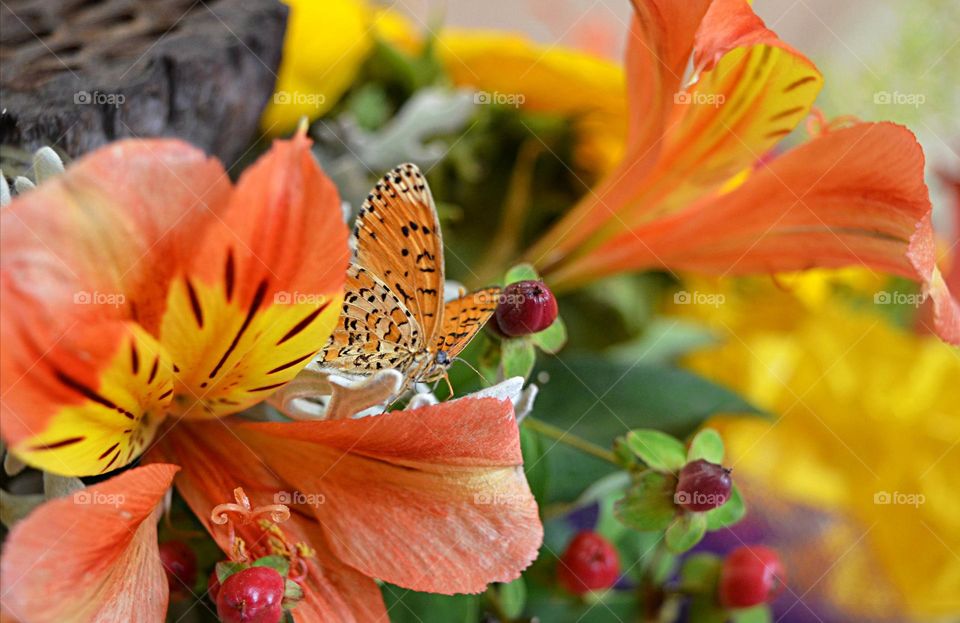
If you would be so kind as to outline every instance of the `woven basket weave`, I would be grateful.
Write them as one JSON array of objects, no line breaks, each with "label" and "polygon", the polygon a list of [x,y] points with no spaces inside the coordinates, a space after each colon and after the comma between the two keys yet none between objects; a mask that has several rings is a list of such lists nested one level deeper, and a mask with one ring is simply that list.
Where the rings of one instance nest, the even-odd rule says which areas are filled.
[{"label": "woven basket weave", "polygon": [[46,143],[73,157],[111,140],[133,136],[179,136],[232,164],[255,139],[259,114],[273,90],[281,53],[287,8],[275,0],[5,0],[0,9],[0,144],[32,150]]}]

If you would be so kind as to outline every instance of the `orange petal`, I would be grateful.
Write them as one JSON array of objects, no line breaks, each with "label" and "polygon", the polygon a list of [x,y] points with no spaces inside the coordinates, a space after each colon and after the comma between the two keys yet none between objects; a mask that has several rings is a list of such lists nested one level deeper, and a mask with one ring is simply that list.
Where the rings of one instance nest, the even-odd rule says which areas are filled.
[{"label": "orange petal", "polygon": [[30,464],[62,474],[89,474],[122,466],[138,454],[152,436],[170,398],[172,368],[164,350],[149,333],[158,316],[166,285],[190,249],[190,238],[202,231],[203,223],[225,201],[229,183],[219,165],[180,141],[122,141],[91,153],[61,174],[15,200],[1,215],[0,319],[4,348],[0,377],[3,394],[4,439]]},{"label": "orange petal", "polygon": [[219,163],[183,142],[172,140],[126,140],[98,149],[70,166],[63,174],[47,180],[36,189],[17,197],[2,215],[2,270],[10,281],[9,286],[38,301],[39,306],[68,306],[70,318],[52,319],[65,328],[75,318],[119,318],[138,321],[153,333],[170,279],[195,252],[200,233],[225,204],[229,191],[229,180]]},{"label": "orange petal", "polygon": [[889,123],[862,123],[846,129],[833,131],[799,147],[772,161],[732,192],[703,201],[682,212],[654,222],[615,239],[590,256],[571,265],[556,278],[573,283],[625,270],[659,266],[724,275],[789,271],[816,267],[865,266],[920,281],[936,300],[940,335],[951,342],[957,337],[957,307],[934,265],[934,245],[929,220],[931,208],[923,175],[923,153],[914,136],[905,128]]},{"label": "orange petal", "polygon": [[769,30],[745,0],[713,0],[697,31],[694,53],[695,76],[693,84],[677,94],[671,101],[671,115],[662,141],[660,158],[646,176],[624,175],[617,182],[618,188],[610,194],[618,203],[608,203],[619,217],[596,236],[603,241],[629,227],[684,208],[704,195],[716,190],[742,170],[749,168],[796,127],[809,111],[822,85],[822,77],[812,63]]},{"label": "orange petal", "polygon": [[178,468],[172,465],[153,465],[130,470],[110,480],[41,506],[13,528],[5,544],[2,566],[2,605],[6,615],[20,620],[39,623],[92,622],[112,623],[119,621],[158,623],[164,621],[168,596],[168,584],[158,555],[156,524],[158,508]]},{"label": "orange petal", "polygon": [[596,230],[619,208],[633,190],[628,182],[642,180],[659,157],[674,95],[679,89],[693,49],[695,34],[711,0],[691,0],[681,3],[664,0],[633,0],[635,12],[627,42],[626,67],[628,106],[628,132],[626,153],[623,160],[594,191],[590,193],[528,253],[528,257],[540,266],[550,264],[562,257]]},{"label": "orange petal", "polygon": [[676,97],[669,131],[664,141],[663,154],[651,176],[651,183],[637,187],[632,204],[620,215],[629,226],[683,208],[707,193],[717,189],[743,169],[749,168],[788,134],[806,117],[823,83],[822,77],[811,61],[779,39],[754,12],[746,0],[714,0],[697,33],[694,57],[696,79],[694,84]]},{"label": "orange petal", "polygon": [[917,322],[918,329],[927,332],[936,332],[947,341],[951,343],[960,343],[960,309],[957,302],[950,296],[950,292],[960,292],[960,175],[941,172],[941,180],[952,195],[953,232],[946,237],[946,258],[941,258],[941,266],[946,262],[945,274],[941,276],[935,260],[934,249],[930,243],[934,241],[929,218],[919,226],[911,242],[910,258],[920,274],[929,276],[924,282],[930,284],[928,288],[931,304],[922,306]]},{"label": "orange petal", "polygon": [[[714,0],[700,22],[687,21],[686,28],[698,26],[694,48],[695,76],[693,84],[681,92],[678,81],[684,66],[680,65],[673,87],[656,107],[649,101],[631,100],[631,114],[653,124],[662,129],[651,138],[648,131],[631,133],[626,161],[603,184],[588,195],[546,239],[555,249],[547,250],[542,243],[535,247],[533,259],[544,265],[559,263],[578,246],[587,251],[646,221],[683,209],[707,193],[714,192],[742,170],[750,167],[794,128],[807,115],[822,84],[822,77],[810,61],[777,38],[764,24],[745,0]],[[643,85],[660,84],[646,72],[630,71],[629,78]],[[634,44],[645,40],[634,33],[629,41]],[[664,67],[677,64],[662,55]],[[643,5],[637,7],[643,24]],[[637,86],[630,93],[644,92]]]},{"label": "orange petal", "polygon": [[343,563],[327,546],[325,535],[317,522],[296,514],[290,522],[289,530],[294,537],[312,544],[316,551],[316,557],[309,561],[303,602],[296,607],[295,616],[297,623],[322,623],[335,620],[346,623],[361,622],[383,622],[389,620],[379,586],[375,581],[361,572]]},{"label": "orange petal", "polygon": [[[147,460],[176,460],[184,466],[176,480],[177,489],[224,551],[229,553],[230,545],[225,529],[210,523],[211,510],[219,504],[233,500],[233,488],[242,487],[254,506],[276,504],[278,492],[291,492],[291,487],[282,482],[251,446],[242,441],[226,421],[219,420],[212,422],[184,422],[170,432],[148,456]],[[279,526],[293,542],[304,541],[316,550],[316,558],[309,561],[304,600],[295,608],[295,618],[300,623],[331,621],[381,621],[387,620],[380,590],[372,579],[345,564],[330,552],[326,539],[315,520],[295,509],[290,519]],[[253,547],[253,555],[258,555],[256,548],[264,541],[262,532],[254,525],[238,526],[238,535]]]},{"label": "orange petal", "polygon": [[660,151],[659,143],[665,130],[674,95],[680,88],[693,48],[695,34],[710,4],[710,0],[696,0],[679,3],[665,0],[633,0],[635,12],[627,44],[626,64],[629,111],[628,152],[626,160],[630,161],[629,175],[640,176],[645,172],[643,167],[637,167],[637,162],[646,160]]},{"label": "orange petal", "polygon": [[536,556],[543,536],[537,508],[523,475],[518,428],[509,401],[465,398],[435,406],[359,419],[285,424],[251,424],[236,427],[243,440],[260,451],[271,468],[300,493],[322,495],[324,502],[312,508],[337,556],[363,573],[410,589],[448,594],[481,591],[491,582],[513,581]]},{"label": "orange petal", "polygon": [[179,369],[177,411],[189,417],[212,417],[238,411],[264,399],[275,389],[292,379],[325,343],[338,316],[348,256],[347,234],[336,189],[311,156],[309,140],[300,135],[289,141],[276,141],[269,152],[244,172],[222,217],[217,219],[198,248],[187,274],[173,281],[159,338]]},{"label": "orange petal", "polygon": [[[928,214],[917,226],[911,238],[907,255],[924,287],[924,293],[929,295],[932,304],[934,320],[934,330],[942,339],[952,344],[960,345],[960,303],[954,298],[947,281],[941,274],[936,262],[935,239],[930,217]],[[954,266],[952,277],[954,282],[960,281],[956,276],[960,272]],[[952,287],[956,288],[958,284],[954,283]]]},{"label": "orange petal", "polygon": [[21,298],[5,291],[3,316],[0,325],[4,351],[0,369],[4,396],[2,404],[3,434],[14,454],[26,463],[43,470],[66,475],[85,475],[103,473],[123,466],[139,455],[152,440],[171,400],[173,382],[169,359],[156,341],[136,323],[106,320],[93,323],[80,323],[56,336],[44,322],[41,313]]},{"label": "orange petal", "polygon": [[736,48],[758,45],[769,45],[779,47],[790,52],[797,57],[804,58],[801,54],[779,39],[773,31],[767,28],[762,20],[755,13],[747,0],[713,0],[696,35],[694,62],[697,71],[706,71],[715,67],[724,55]]}]

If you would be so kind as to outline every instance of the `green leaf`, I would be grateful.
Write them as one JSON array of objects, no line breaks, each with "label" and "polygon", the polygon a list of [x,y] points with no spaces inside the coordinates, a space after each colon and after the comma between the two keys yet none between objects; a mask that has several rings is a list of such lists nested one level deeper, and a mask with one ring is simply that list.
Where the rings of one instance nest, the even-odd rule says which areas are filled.
[{"label": "green leaf", "polygon": [[526,263],[522,263],[512,267],[507,271],[504,281],[506,285],[520,281],[531,280],[539,280],[540,278],[536,270],[531,264]]},{"label": "green leaf", "polygon": [[[623,274],[603,279],[586,287],[579,298],[589,298],[618,316],[628,331],[630,337],[636,336],[638,332],[645,332],[655,320],[662,305],[665,289],[675,287],[668,276],[662,273],[649,272],[636,274]],[[597,329],[601,332],[606,332],[608,325],[605,324]],[[611,344],[623,344],[625,340],[617,340]],[[635,363],[638,357],[633,357],[630,362]]]},{"label": "green leaf", "polygon": [[504,379],[518,376],[526,378],[530,375],[536,361],[536,352],[533,344],[528,338],[515,338],[502,341],[502,356],[501,363]]},{"label": "green leaf", "polygon": [[739,522],[746,515],[746,509],[745,504],[737,486],[733,485],[730,499],[726,503],[719,507],[703,513],[706,518],[707,525],[707,529],[712,531],[731,526]]},{"label": "green leaf", "polygon": [[531,336],[532,341],[544,352],[550,354],[554,354],[560,351],[566,343],[567,339],[567,332],[565,324],[561,318],[557,317],[554,321],[548,328],[536,333]]},{"label": "green leaf", "polygon": [[706,553],[692,555],[686,558],[680,570],[681,587],[684,592],[708,594],[713,595],[716,590],[722,564],[722,560],[715,555]]},{"label": "green leaf", "polygon": [[733,623],[769,623],[773,620],[770,608],[765,603],[757,606],[749,608],[729,611],[728,614]]},{"label": "green leaf", "polygon": [[538,500],[543,498],[549,478],[548,464],[544,457],[544,447],[542,438],[534,431],[524,426],[520,426],[520,435],[521,449],[524,462],[524,470],[527,481],[534,496]]},{"label": "green leaf", "polygon": [[296,582],[288,578],[285,580],[284,589],[284,593],[282,603],[283,609],[289,609],[294,607],[303,599],[303,588]]},{"label": "green leaf", "polygon": [[613,346],[604,352],[615,360],[631,364],[639,362],[650,364],[667,364],[690,352],[715,344],[719,341],[716,334],[704,326],[679,318],[656,317],[647,324],[639,338]]},{"label": "green leaf", "polygon": [[396,81],[402,83],[405,89],[412,92],[416,89],[418,81],[418,73],[413,59],[393,45],[381,39],[377,39],[371,60],[383,68],[383,73],[388,74]]},{"label": "green leaf", "polygon": [[390,615],[390,623],[422,623],[426,621],[442,621],[446,623],[478,623],[481,610],[481,595],[456,595],[450,596],[412,591],[384,583],[381,588],[386,608]]},{"label": "green leaf", "polygon": [[736,394],[695,374],[667,366],[618,362],[597,356],[573,355],[544,359],[538,363],[538,369],[547,381],[538,381],[543,389],[538,396],[535,413],[550,423],[567,429],[576,424],[583,429],[580,435],[604,446],[609,446],[615,438],[637,428],[655,428],[678,437],[688,436],[705,420],[716,414],[761,414],[760,410]]},{"label": "green leaf", "polygon": [[[594,483],[578,500],[578,505],[589,499],[596,500],[599,506],[597,520],[593,531],[602,535],[614,544],[622,561],[633,561],[628,565],[624,565],[626,576],[639,583],[661,571],[668,576],[672,575],[673,556],[657,554],[662,537],[662,531],[638,531],[627,526],[617,516],[617,505],[623,499],[626,488],[630,486],[629,474],[625,472],[616,472]],[[562,551],[573,536],[571,533],[556,551]]]},{"label": "green leaf", "polygon": [[357,123],[366,130],[374,130],[382,126],[390,116],[392,111],[386,94],[382,85],[370,82],[359,87],[351,94],[347,105]]},{"label": "green leaf", "polygon": [[664,530],[673,522],[678,510],[672,501],[677,480],[671,475],[649,470],[640,475],[636,484],[628,490],[626,496],[615,505],[614,510],[616,516],[624,524],[633,529],[643,531],[653,531]]},{"label": "green leaf", "polygon": [[626,439],[629,448],[652,469],[663,472],[677,472],[685,465],[685,454],[683,445],[680,441],[669,435],[658,430],[650,429],[638,429],[628,433]]},{"label": "green leaf", "polygon": [[702,538],[706,532],[707,522],[703,513],[682,513],[667,529],[665,535],[665,541],[669,550],[679,554],[687,551],[696,545]]},{"label": "green leaf", "polygon": [[598,480],[588,487],[575,502],[575,507],[583,507],[600,501],[608,497],[613,494],[619,496],[630,486],[631,482],[630,474],[625,471],[618,471]]},{"label": "green leaf", "polygon": [[37,507],[44,503],[45,499],[44,495],[40,494],[12,494],[0,488],[0,520],[6,527],[11,528],[17,522],[23,519]]},{"label": "green leaf", "polygon": [[499,590],[499,602],[504,614],[511,619],[520,617],[523,613],[526,603],[526,586],[522,576],[512,582],[500,585]]},{"label": "green leaf", "polygon": [[712,463],[721,464],[724,456],[724,446],[723,441],[719,434],[716,430],[709,428],[704,428],[695,435],[690,444],[689,450],[687,454],[687,462],[691,462],[699,459],[703,459]]},{"label": "green leaf", "polygon": [[631,484],[630,475],[626,472],[615,472],[602,478],[586,489],[575,503],[576,507],[582,508],[595,503],[598,505],[598,515],[594,530],[603,535],[611,541],[616,542],[624,532],[632,532],[616,517],[616,505],[624,496],[627,489]]},{"label": "green leaf", "polygon": [[[756,413],[755,408],[728,390],[687,372],[666,367],[641,364],[633,366],[597,357],[573,354],[556,357],[539,357],[534,375],[540,388],[532,415],[603,447],[612,447],[614,440],[637,428],[656,428],[679,437],[690,436],[705,419],[717,413]],[[574,501],[593,481],[617,470],[612,465],[552,440],[545,440],[545,448],[551,448],[544,456],[550,476],[545,497],[538,500],[543,504]]]},{"label": "green leaf", "polygon": [[289,570],[289,562],[285,557],[278,555],[271,555],[262,557],[253,562],[251,566],[256,567],[268,567],[277,571],[282,577],[287,577]]},{"label": "green leaf", "polygon": [[221,584],[232,575],[248,567],[247,565],[238,562],[230,561],[222,561],[217,563],[215,569],[218,580]]},{"label": "green leaf", "polygon": [[[544,565],[538,578],[534,572],[527,572],[528,586],[527,612],[535,616],[538,621],[553,623],[608,623],[612,621],[635,622],[640,607],[637,600],[638,591],[608,591],[591,595],[586,599],[580,599],[559,590],[556,583],[555,569],[548,570]],[[445,619],[427,617],[422,620],[427,623],[440,622],[447,623]],[[394,611],[390,610],[391,617]]]}]

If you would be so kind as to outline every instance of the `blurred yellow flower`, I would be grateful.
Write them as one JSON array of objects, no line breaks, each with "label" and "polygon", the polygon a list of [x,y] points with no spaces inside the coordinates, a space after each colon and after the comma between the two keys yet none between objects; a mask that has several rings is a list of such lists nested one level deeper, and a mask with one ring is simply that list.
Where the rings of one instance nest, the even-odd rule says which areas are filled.
[{"label": "blurred yellow flower", "polygon": [[[436,51],[455,85],[468,86],[487,93],[491,99],[516,102],[525,109],[568,116],[575,120],[578,134],[577,164],[592,173],[601,174],[621,158],[626,130],[626,107],[623,69],[620,64],[568,48],[540,45],[518,35],[493,31],[475,31],[449,28],[437,33]],[[276,91],[261,120],[264,130],[274,135],[292,131],[302,115],[314,120],[331,109],[351,84],[364,60],[371,53],[376,37],[410,54],[418,53],[424,38],[417,27],[401,15],[389,10],[375,10],[361,0],[330,0],[320,3],[303,0],[288,0],[291,10]]]},{"label": "blurred yellow flower", "polygon": [[[863,270],[850,269],[842,273],[825,271],[790,277],[790,284],[779,288],[758,279],[716,283],[705,280],[687,282],[693,304],[675,306],[680,314],[702,318],[726,338],[722,346],[692,355],[686,363],[696,371],[740,392],[773,414],[773,421],[725,417],[711,423],[723,432],[736,473],[768,494],[823,509],[842,518],[846,525],[844,538],[825,538],[807,547],[834,547],[835,568],[815,570],[831,603],[862,616],[892,606],[921,619],[960,613],[960,499],[955,490],[960,466],[960,352],[931,336],[920,336],[894,328],[879,314],[851,311],[829,293],[841,287],[876,292],[875,278]],[[873,582],[870,574],[879,574],[881,581]]]},{"label": "blurred yellow flower", "polygon": [[583,52],[564,47],[539,45],[521,36],[501,32],[446,29],[440,34],[437,49],[449,74],[457,85],[470,86],[494,96],[522,96],[521,106],[534,111],[555,113],[576,119],[578,136],[577,164],[596,173],[607,171],[622,157],[626,132],[625,73],[621,65]]},{"label": "blurred yellow flower", "polygon": [[362,64],[373,49],[375,33],[379,32],[398,39],[403,37],[404,27],[399,17],[388,11],[378,11],[357,0],[326,0],[322,3],[311,0],[285,0],[290,8],[281,64],[278,74],[274,96],[268,104],[261,120],[262,129],[271,136],[288,133],[294,130],[302,116],[312,120],[322,116],[333,107],[353,82]]}]

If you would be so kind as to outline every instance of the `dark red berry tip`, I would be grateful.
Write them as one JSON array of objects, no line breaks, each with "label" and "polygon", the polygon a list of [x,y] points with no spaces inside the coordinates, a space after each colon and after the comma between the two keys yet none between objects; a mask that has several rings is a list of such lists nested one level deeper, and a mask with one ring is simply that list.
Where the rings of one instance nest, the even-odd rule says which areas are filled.
[{"label": "dark red berry tip", "polygon": [[509,284],[503,291],[495,313],[495,320],[500,333],[510,337],[516,337],[534,334],[547,328],[557,319],[558,307],[554,295],[541,280],[528,280]]},{"label": "dark red berry tip", "polygon": [[732,490],[731,470],[703,459],[699,459],[686,464],[680,471],[674,499],[676,504],[689,511],[696,512],[708,511],[723,505],[729,500]]}]

